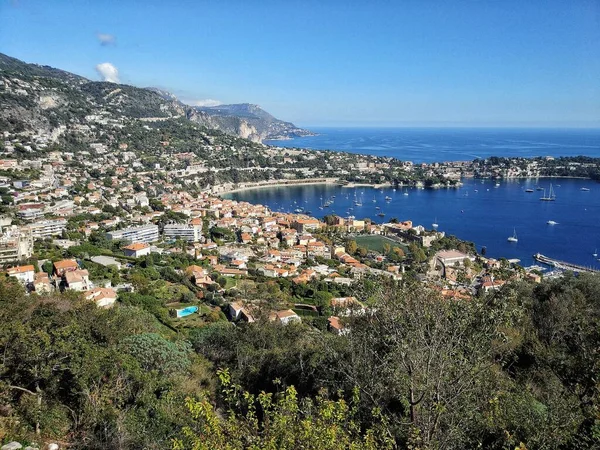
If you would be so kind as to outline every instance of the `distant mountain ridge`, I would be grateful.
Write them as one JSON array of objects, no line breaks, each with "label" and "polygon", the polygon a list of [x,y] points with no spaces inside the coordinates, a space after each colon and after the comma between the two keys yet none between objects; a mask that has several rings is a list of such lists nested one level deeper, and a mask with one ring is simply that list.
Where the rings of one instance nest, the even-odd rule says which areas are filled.
[{"label": "distant mountain ridge", "polygon": [[286,139],[298,136],[308,136],[314,134],[291,123],[277,119],[256,105],[246,104],[225,105],[217,107],[197,107],[184,104],[172,93],[157,88],[141,88],[130,85],[91,81],[81,76],[48,66],[26,63],[16,58],[0,53],[0,128],[9,131],[45,130],[51,131],[74,120],[78,122],[91,114],[107,114],[135,118],[175,118],[184,117],[197,124],[222,131],[228,134],[258,142],[268,139]]},{"label": "distant mountain ridge", "polygon": [[310,136],[315,135],[311,131],[300,128],[293,124],[276,118],[257,105],[248,103],[211,106],[189,106],[180,101],[173,93],[157,88],[148,88],[166,100],[179,102],[181,106],[186,108],[186,114],[188,119],[205,126],[218,129],[227,133],[259,142],[265,140],[290,139],[295,137]]}]

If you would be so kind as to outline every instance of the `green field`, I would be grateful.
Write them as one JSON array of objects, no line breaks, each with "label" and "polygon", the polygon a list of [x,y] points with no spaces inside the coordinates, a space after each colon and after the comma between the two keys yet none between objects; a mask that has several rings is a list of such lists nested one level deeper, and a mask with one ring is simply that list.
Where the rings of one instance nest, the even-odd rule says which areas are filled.
[{"label": "green field", "polygon": [[383,253],[383,247],[385,243],[390,244],[391,248],[395,247],[399,247],[408,255],[408,247],[405,245],[383,236],[373,235],[368,235],[366,236],[358,236],[354,239],[359,247],[364,247],[372,251]]}]

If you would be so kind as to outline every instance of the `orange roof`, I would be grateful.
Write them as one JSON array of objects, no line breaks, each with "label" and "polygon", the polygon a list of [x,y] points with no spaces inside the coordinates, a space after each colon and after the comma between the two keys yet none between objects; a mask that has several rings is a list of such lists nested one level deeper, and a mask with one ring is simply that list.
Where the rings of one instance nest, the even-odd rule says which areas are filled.
[{"label": "orange roof", "polygon": [[73,260],[62,260],[60,261],[54,262],[53,266],[57,269],[65,269],[74,267],[78,267],[77,261]]},{"label": "orange roof", "polygon": [[144,243],[134,243],[122,248],[133,251],[138,251],[144,249],[149,248],[149,245]]},{"label": "orange roof", "polygon": [[289,309],[287,310],[285,310],[276,312],[277,317],[280,319],[288,317],[298,316],[297,315],[293,310]]},{"label": "orange roof", "polygon": [[343,329],[344,327],[341,323],[339,318],[335,316],[330,316],[328,319],[329,324],[331,328],[338,330],[338,331]]},{"label": "orange roof", "polygon": [[27,265],[23,266],[18,266],[10,268],[7,271],[9,275],[27,272],[31,271],[35,271],[35,269],[33,265]]}]

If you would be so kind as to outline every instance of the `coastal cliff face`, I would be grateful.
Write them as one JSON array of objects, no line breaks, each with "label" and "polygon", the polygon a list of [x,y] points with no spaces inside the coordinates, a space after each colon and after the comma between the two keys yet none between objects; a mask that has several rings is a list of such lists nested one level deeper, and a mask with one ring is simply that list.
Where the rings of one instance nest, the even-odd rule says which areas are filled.
[{"label": "coastal cliff face", "polygon": [[236,118],[240,120],[238,128],[239,132],[249,132],[249,136],[241,136],[257,141],[283,139],[290,139],[296,137],[309,136],[314,135],[314,133],[296,126],[292,123],[283,121],[276,118],[257,105],[245,103],[241,104],[222,105],[211,107],[194,107],[196,111],[205,113],[221,122],[226,123],[232,118]]},{"label": "coastal cliff face", "polygon": [[188,108],[186,112],[186,117],[191,121],[210,128],[217,129],[226,133],[232,135],[251,140],[255,142],[261,142],[266,137],[261,135],[257,129],[247,121],[242,118],[234,116],[224,116],[212,115],[204,111],[200,111],[195,108]]}]

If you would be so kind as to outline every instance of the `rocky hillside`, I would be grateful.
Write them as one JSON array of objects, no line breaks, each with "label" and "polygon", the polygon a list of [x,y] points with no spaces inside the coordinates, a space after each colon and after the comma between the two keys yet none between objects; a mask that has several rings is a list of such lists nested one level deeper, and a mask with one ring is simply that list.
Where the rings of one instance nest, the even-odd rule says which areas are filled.
[{"label": "rocky hillside", "polygon": [[92,122],[137,118],[147,120],[155,119],[184,118],[203,126],[219,130],[231,135],[259,142],[265,139],[272,139],[311,135],[309,131],[298,128],[291,123],[278,120],[255,105],[227,105],[215,108],[191,107],[182,103],[172,94],[162,91],[106,82],[94,82],[80,76],[51,67],[27,63],[0,53],[0,130],[12,133],[22,133],[34,135],[44,134],[56,138],[70,128],[85,127]]},{"label": "rocky hillside", "polygon": [[276,139],[287,139],[295,137],[307,136],[314,135],[310,131],[296,127],[293,123],[280,120],[276,118],[256,105],[247,104],[239,104],[223,105],[212,107],[195,107],[192,116],[194,121],[203,113],[207,114],[213,121],[218,121],[224,125],[233,127],[236,133],[252,133],[245,137],[255,140]]}]

